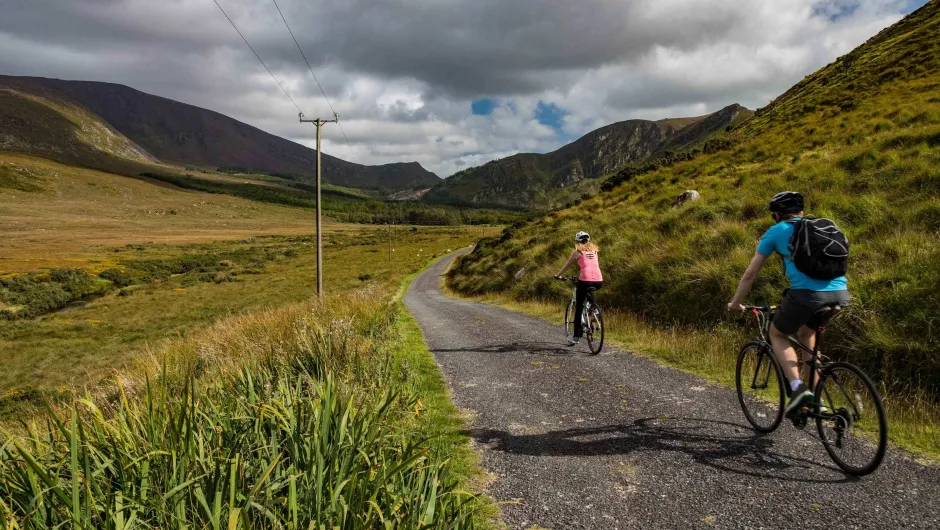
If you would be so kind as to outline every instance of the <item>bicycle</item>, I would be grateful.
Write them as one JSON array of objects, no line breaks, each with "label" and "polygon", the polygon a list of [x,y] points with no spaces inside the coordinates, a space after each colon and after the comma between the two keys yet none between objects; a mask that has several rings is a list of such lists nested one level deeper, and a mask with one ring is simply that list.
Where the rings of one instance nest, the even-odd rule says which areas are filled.
[{"label": "bicycle", "polygon": [[[590,352],[594,355],[600,354],[604,340],[604,328],[602,311],[599,306],[590,302],[590,296],[585,301],[582,316],[582,327],[583,333],[588,342]],[[572,297],[565,311],[565,328],[566,338],[572,339],[574,331],[574,317],[576,306],[577,278],[564,277],[558,278],[563,281],[571,281],[574,285]],[[588,294],[592,293],[597,289],[589,288]]]},{"label": "bicycle", "polygon": [[[859,368],[847,362],[834,362],[819,351],[819,336],[826,330],[821,327],[817,334],[816,346],[812,350],[791,336],[789,341],[799,353],[799,368],[808,363],[809,379],[814,389],[815,398],[812,403],[798,411],[792,421],[797,428],[805,428],[809,419],[815,419],[820,439],[829,456],[846,473],[857,476],[867,475],[879,467],[885,454],[887,445],[887,421],[882,400],[870,378]],[[750,424],[759,432],[771,433],[780,425],[784,415],[785,401],[791,394],[790,386],[769,342],[769,329],[777,306],[745,306],[746,311],[752,313],[757,321],[759,336],[741,349],[736,364],[736,384],[738,397],[744,413]],[[817,312],[831,317],[842,311],[839,305],[823,307]],[[871,450],[874,441],[874,450],[870,455],[857,460],[851,459],[857,450]]]}]

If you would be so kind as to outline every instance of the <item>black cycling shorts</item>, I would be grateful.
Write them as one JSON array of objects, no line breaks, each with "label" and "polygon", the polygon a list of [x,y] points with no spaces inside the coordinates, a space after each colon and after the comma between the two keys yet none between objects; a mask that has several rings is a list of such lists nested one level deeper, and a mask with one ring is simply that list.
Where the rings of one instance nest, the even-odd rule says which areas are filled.
[{"label": "black cycling shorts", "polygon": [[777,330],[787,335],[795,334],[801,327],[805,325],[812,329],[817,330],[826,324],[832,315],[828,314],[815,314],[818,309],[836,304],[845,307],[849,304],[851,298],[847,290],[831,291],[793,290],[791,288],[787,293],[777,310],[773,320],[773,323]]}]

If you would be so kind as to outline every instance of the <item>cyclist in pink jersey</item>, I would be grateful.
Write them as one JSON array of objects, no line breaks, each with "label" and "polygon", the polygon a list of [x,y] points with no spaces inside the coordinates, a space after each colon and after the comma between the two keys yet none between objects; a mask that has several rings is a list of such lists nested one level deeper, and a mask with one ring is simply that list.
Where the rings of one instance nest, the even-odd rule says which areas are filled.
[{"label": "cyclist in pink jersey", "polygon": [[575,327],[573,338],[569,339],[569,346],[577,345],[583,333],[581,316],[584,308],[585,299],[589,298],[592,304],[597,305],[593,292],[603,286],[603,277],[600,269],[598,256],[599,250],[598,246],[590,240],[590,235],[580,230],[575,236],[575,248],[568,260],[555,277],[560,279],[566,270],[577,261],[580,271],[576,289],[576,306],[574,318]]}]

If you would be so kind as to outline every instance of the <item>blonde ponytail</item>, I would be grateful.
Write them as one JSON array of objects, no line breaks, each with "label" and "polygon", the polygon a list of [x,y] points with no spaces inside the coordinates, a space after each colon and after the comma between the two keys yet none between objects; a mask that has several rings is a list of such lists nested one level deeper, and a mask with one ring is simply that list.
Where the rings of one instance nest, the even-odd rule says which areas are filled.
[{"label": "blonde ponytail", "polygon": [[599,251],[599,247],[594,243],[589,241],[585,243],[579,243],[581,242],[576,243],[575,248],[578,252],[583,253],[595,253]]}]

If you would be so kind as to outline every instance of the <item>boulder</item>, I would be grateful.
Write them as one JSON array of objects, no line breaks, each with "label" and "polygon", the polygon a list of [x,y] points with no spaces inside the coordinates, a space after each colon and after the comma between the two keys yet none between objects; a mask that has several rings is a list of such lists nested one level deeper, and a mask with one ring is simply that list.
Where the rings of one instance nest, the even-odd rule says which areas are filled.
[{"label": "boulder", "polygon": [[700,200],[700,194],[695,190],[687,190],[678,196],[674,206],[677,207],[689,202],[694,202]]}]

